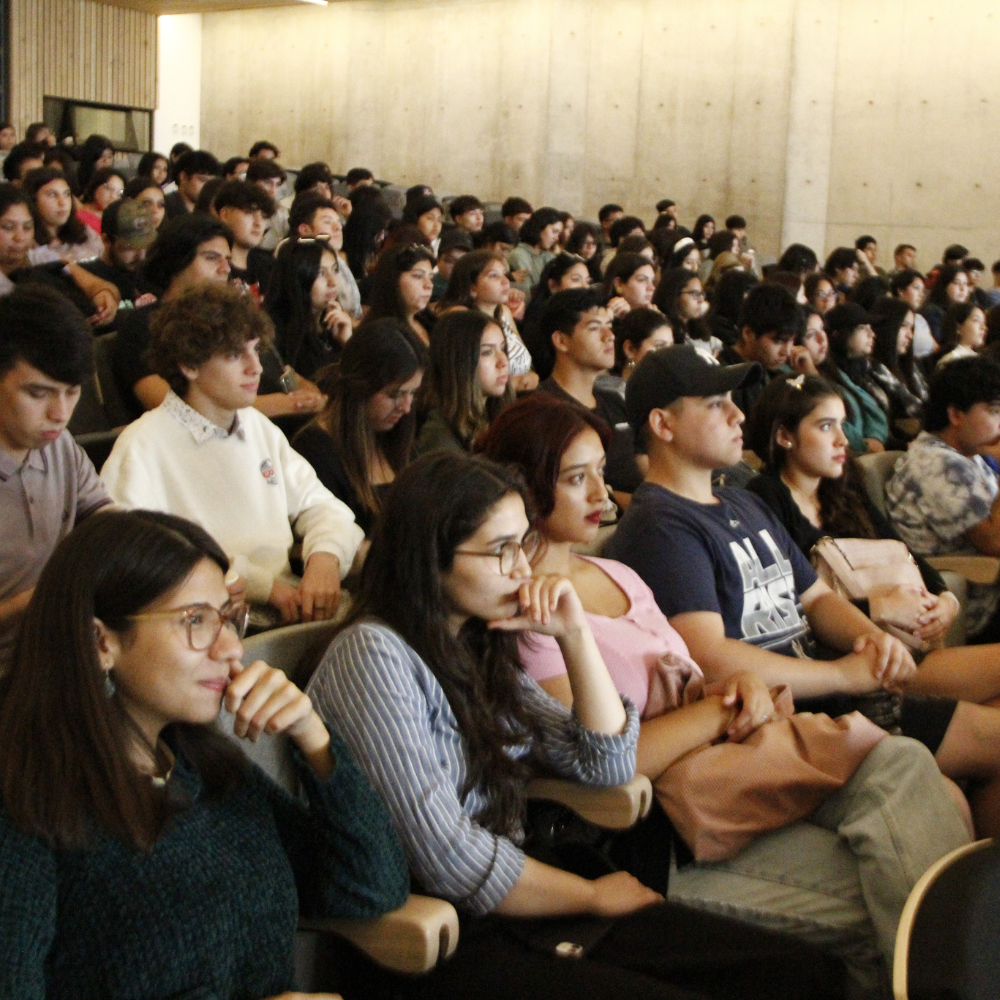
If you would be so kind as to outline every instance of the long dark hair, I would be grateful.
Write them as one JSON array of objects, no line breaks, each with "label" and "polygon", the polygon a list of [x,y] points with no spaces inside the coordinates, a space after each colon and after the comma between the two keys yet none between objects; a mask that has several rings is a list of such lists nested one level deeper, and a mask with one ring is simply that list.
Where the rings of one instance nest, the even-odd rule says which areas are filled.
[{"label": "long dark hair", "polygon": [[[336,251],[322,239],[301,240],[296,238],[285,243],[278,252],[273,276],[263,304],[275,325],[277,343],[284,361],[297,370],[296,363],[304,345],[321,337],[321,330],[313,309],[311,298],[312,287],[318,277],[324,252],[330,253],[340,266]],[[313,372],[303,373],[311,377]]]},{"label": "long dark hair", "polygon": [[486,397],[477,378],[482,336],[488,324],[498,325],[495,320],[475,308],[448,313],[437,321],[431,342],[426,395],[428,406],[439,410],[458,438],[467,448],[471,448],[476,438],[486,430],[493,416],[514,397],[509,380],[503,398]]},{"label": "long dark hair", "polygon": [[[745,442],[763,462],[769,474],[779,476],[787,461],[787,451],[777,443],[778,430],[784,429],[788,434],[795,434],[800,424],[822,400],[834,397],[846,402],[839,388],[825,379],[808,375],[794,378],[784,375],[770,382],[752,409],[745,428]],[[860,538],[876,538],[877,534],[867,511],[859,473],[850,459],[845,465],[843,475],[835,479],[822,478],[818,488],[819,511],[822,528],[835,537]]]},{"label": "long dark hair", "polygon": [[[0,683],[0,789],[5,809],[17,827],[61,849],[85,846],[95,826],[135,848],[151,849],[178,804],[137,769],[131,757],[137,742],[143,740],[118,696],[106,697],[95,637],[95,618],[111,630],[127,635],[134,626],[128,619],[183,582],[203,559],[210,559],[226,572],[229,560],[205,530],[179,517],[147,511],[97,513],[83,522],[57,546],[38,583],[24,617],[10,673]],[[208,727],[176,723],[168,728],[169,737],[199,772],[210,796],[225,793],[237,779],[244,763],[238,749]]]},{"label": "long dark hair", "polygon": [[381,255],[369,279],[369,311],[366,321],[389,317],[408,322],[407,307],[399,287],[401,274],[410,270],[420,261],[434,262],[433,253],[426,246],[418,244],[396,244],[385,250]]},{"label": "long dark hair", "polygon": [[[41,188],[56,180],[64,180],[69,186],[69,182],[62,170],[50,167],[42,167],[28,172],[21,184],[22,190],[35,201],[37,219],[42,222],[40,210],[37,205],[37,195]],[[85,243],[88,238],[88,227],[77,215],[75,204],[73,204],[67,221],[56,230],[55,237],[67,244],[76,245]],[[40,231],[36,225],[36,242],[43,246],[43,242],[38,240],[38,235],[44,235],[46,244],[50,239],[48,225],[43,222]]]},{"label": "long dark hair", "polygon": [[871,312],[871,324],[875,335],[872,359],[882,364],[893,374],[908,386],[913,385],[914,377],[913,337],[906,350],[901,356],[898,351],[898,343],[899,331],[908,314],[915,312],[910,305],[903,300],[886,296],[881,298],[875,303]]},{"label": "long dark hair", "polygon": [[440,452],[425,456],[406,468],[394,483],[381,518],[377,522],[362,573],[360,593],[349,624],[368,617],[378,618],[398,633],[425,662],[441,686],[454,713],[465,748],[468,770],[461,791],[463,799],[476,788],[481,789],[487,802],[475,819],[493,833],[509,836],[519,833],[525,812],[524,785],[532,773],[527,757],[509,752],[541,733],[542,723],[524,703],[517,639],[514,633],[487,629],[485,621],[472,617],[454,637],[448,629],[449,610],[440,577],[451,569],[455,552],[484,522],[498,503],[513,493],[528,502],[523,481],[509,470],[481,458]]},{"label": "long dark hair", "polygon": [[90,134],[81,146],[80,164],[77,173],[78,182],[81,187],[86,187],[95,169],[95,164],[108,149],[115,153],[114,143],[107,137],[99,134]]},{"label": "long dark hair", "polygon": [[354,277],[359,281],[365,277],[370,262],[380,246],[385,230],[393,216],[379,189],[373,186],[363,186],[354,190],[349,197],[353,209],[344,226],[344,251]]},{"label": "long dark hair", "polygon": [[407,323],[391,318],[385,318],[363,325],[345,345],[340,360],[319,377],[319,386],[330,400],[317,422],[333,439],[349,481],[363,506],[374,513],[380,510],[379,498],[371,482],[371,467],[379,452],[398,476],[410,459],[415,430],[416,411],[412,408],[390,431],[375,433],[367,419],[367,403],[377,392],[398,387],[427,367],[426,349]]},{"label": "long dark hair", "polygon": [[703,337],[701,326],[698,319],[686,320],[679,314],[679,296],[692,281],[698,280],[698,275],[683,268],[672,268],[663,271],[653,297],[652,304],[669,317],[674,331],[675,344],[685,343],[689,336]]},{"label": "long dark hair", "polygon": [[979,304],[971,298],[963,303],[950,303],[941,326],[941,341],[933,356],[937,359],[941,358],[959,345],[962,325],[968,320],[974,310],[978,309],[986,313]]}]

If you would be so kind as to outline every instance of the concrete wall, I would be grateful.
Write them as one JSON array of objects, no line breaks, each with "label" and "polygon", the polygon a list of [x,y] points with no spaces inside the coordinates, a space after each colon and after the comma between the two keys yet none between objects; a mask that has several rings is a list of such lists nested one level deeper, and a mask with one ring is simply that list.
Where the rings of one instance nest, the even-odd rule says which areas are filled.
[{"label": "concrete wall", "polygon": [[289,165],[325,158],[338,172],[361,164],[402,185],[425,181],[442,193],[474,192],[491,201],[515,193],[592,217],[602,203],[614,199],[651,222],[656,199],[673,197],[688,225],[699,212],[744,214],[763,255],[801,238],[822,254],[866,231],[876,235],[886,261],[896,241],[917,243],[922,265],[931,266],[946,243],[959,239],[990,260],[1000,252],[1000,165],[993,164],[1000,27],[986,0],[956,0],[946,8],[927,0],[346,0],[321,8],[308,6],[203,15],[201,140],[222,157],[246,150],[257,137],[278,143]]}]

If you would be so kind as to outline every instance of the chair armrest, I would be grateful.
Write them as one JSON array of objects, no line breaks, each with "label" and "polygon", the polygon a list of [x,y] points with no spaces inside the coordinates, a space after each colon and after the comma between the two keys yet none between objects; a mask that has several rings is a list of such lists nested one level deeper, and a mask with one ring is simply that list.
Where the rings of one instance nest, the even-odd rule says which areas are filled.
[{"label": "chair armrest", "polygon": [[401,908],[372,919],[300,919],[299,929],[332,933],[349,941],[380,965],[393,971],[411,974],[425,973],[453,954],[458,942],[459,926],[457,913],[451,903],[435,898],[411,894]]},{"label": "chair armrest", "polygon": [[615,830],[628,829],[649,813],[652,801],[652,785],[646,776],[637,774],[629,781],[621,785],[609,787],[595,787],[560,779],[538,778],[528,783],[527,798],[554,801],[571,809],[583,818],[603,828]]},{"label": "chair armrest", "polygon": [[978,584],[991,584],[995,583],[1000,572],[1000,560],[994,557],[973,555],[943,555],[939,556],[926,557],[929,564],[939,571],[950,571],[962,576],[970,582]]}]

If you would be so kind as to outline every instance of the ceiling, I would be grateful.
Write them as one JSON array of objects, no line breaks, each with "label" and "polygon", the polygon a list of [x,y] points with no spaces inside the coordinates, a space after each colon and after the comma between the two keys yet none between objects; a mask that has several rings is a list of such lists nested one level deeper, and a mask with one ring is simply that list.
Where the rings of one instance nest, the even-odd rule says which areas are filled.
[{"label": "ceiling", "polygon": [[157,15],[201,13],[280,6],[297,6],[301,0],[99,0],[112,5]]}]

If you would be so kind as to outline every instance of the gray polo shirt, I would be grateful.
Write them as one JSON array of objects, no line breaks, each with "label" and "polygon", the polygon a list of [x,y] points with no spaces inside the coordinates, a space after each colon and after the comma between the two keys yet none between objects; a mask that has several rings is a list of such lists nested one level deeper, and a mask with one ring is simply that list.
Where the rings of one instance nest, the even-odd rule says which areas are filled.
[{"label": "gray polo shirt", "polygon": [[[35,585],[44,566],[58,542],[82,519],[99,508],[112,502],[90,459],[65,430],[57,440],[41,449],[31,450],[22,464],[6,450],[0,450],[0,601],[4,601]],[[0,621],[0,676],[5,672],[12,654],[19,620]]]}]

